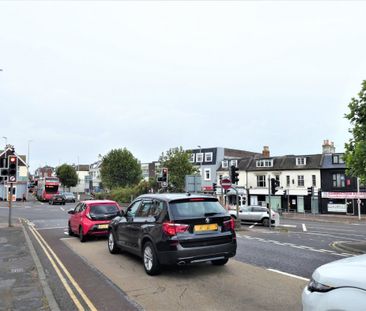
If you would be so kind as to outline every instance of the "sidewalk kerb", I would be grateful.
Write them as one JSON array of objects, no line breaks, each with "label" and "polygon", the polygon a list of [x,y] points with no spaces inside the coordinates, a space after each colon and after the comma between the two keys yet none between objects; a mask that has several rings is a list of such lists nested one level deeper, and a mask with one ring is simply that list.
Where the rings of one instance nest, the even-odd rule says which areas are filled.
[{"label": "sidewalk kerb", "polygon": [[52,311],[60,311],[60,309],[48,284],[43,267],[35,250],[32,242],[23,224],[20,220],[22,227],[26,240],[27,244],[34,262],[36,266],[39,278],[43,288],[44,293],[48,302],[49,306]]}]

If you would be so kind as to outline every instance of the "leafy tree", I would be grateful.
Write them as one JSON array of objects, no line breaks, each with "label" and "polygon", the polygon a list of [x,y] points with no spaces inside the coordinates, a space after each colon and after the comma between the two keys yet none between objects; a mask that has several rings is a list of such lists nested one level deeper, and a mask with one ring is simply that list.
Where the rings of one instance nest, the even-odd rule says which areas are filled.
[{"label": "leafy tree", "polygon": [[125,148],[123,149],[113,149],[103,158],[101,166],[101,177],[103,185],[110,189],[121,187],[129,187],[134,185],[140,182],[142,174],[141,167],[139,161],[133,156],[131,152]]},{"label": "leafy tree", "polygon": [[160,158],[160,162],[162,167],[167,167],[169,175],[168,180],[169,178],[169,188],[176,192],[183,192],[185,189],[185,176],[194,174],[198,171],[193,164],[189,161],[191,153],[182,149],[182,147],[177,148],[173,148],[168,150],[165,154],[163,153]]},{"label": "leafy tree", "polygon": [[66,187],[68,188],[76,186],[78,182],[78,176],[74,167],[70,165],[67,164],[63,164],[56,169],[56,174],[64,188]]},{"label": "leafy tree", "polygon": [[345,160],[347,168],[347,174],[356,177],[360,177],[362,183],[366,183],[366,80],[364,80],[362,84],[362,89],[358,94],[358,98],[352,98],[350,103],[348,105],[350,112],[344,116],[350,121],[352,127],[348,131],[353,135],[349,140],[349,142],[345,144]]}]

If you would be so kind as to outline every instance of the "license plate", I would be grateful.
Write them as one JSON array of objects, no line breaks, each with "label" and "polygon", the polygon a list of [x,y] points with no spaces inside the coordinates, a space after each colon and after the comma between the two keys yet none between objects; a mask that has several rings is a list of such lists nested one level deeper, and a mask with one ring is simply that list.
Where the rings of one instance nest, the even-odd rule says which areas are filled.
[{"label": "license plate", "polygon": [[203,225],[195,225],[194,228],[195,232],[210,231],[217,231],[218,229],[218,225],[216,224],[205,224]]},{"label": "license plate", "polygon": [[98,229],[108,229],[108,224],[100,224],[102,225],[98,225]]}]

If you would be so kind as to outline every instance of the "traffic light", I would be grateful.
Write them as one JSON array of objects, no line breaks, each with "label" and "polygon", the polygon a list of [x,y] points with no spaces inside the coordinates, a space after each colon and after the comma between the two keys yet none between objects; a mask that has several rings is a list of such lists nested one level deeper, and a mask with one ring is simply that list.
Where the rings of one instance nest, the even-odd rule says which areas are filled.
[{"label": "traffic light", "polygon": [[239,177],[238,179],[239,173],[237,171],[240,169],[238,168],[233,165],[230,168],[230,178],[232,183],[235,184],[239,181]]},{"label": "traffic light", "polygon": [[274,195],[275,195],[276,191],[276,188],[279,187],[279,183],[280,184],[278,180],[274,178],[271,178],[271,194]]},{"label": "traffic light", "polygon": [[168,168],[163,168],[162,171],[162,176],[161,181],[164,182],[168,182]]},{"label": "traffic light", "polygon": [[213,188],[213,192],[216,192],[217,190],[217,183],[213,183],[213,187],[211,188]]},{"label": "traffic light", "polygon": [[8,174],[8,182],[9,182],[13,183],[17,181],[17,176],[18,160],[16,155],[9,155],[8,160],[9,165]]},{"label": "traffic light", "polygon": [[313,196],[314,194],[314,187],[309,187],[307,188],[308,194],[309,196]]}]

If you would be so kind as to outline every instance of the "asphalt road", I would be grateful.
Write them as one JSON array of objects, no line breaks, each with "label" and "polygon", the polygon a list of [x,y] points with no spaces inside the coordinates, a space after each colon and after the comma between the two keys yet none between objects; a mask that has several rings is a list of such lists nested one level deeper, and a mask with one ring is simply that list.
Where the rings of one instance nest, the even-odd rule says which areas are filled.
[{"label": "asphalt road", "polygon": [[[55,253],[98,310],[127,310],[140,309],[139,304],[148,310],[158,310],[160,301],[168,293],[179,300],[170,302],[183,306],[197,307],[200,301],[205,303],[197,310],[204,310],[209,307],[213,310],[222,308],[224,303],[232,310],[239,310],[242,304],[263,310],[275,310],[273,305],[263,304],[263,299],[271,298],[282,309],[295,310],[300,308],[300,300],[301,288],[306,284],[305,280],[296,277],[310,278],[314,269],[323,264],[352,255],[333,248],[331,244],[336,241],[366,241],[366,225],[290,220],[281,220],[282,230],[272,230],[259,226],[244,226],[245,230],[238,232],[238,245],[237,256],[226,266],[217,268],[210,265],[203,265],[180,268],[170,268],[159,277],[153,278],[145,276],[141,262],[138,258],[124,255],[113,256],[106,252],[106,241],[102,239],[94,239],[82,245],[75,236],[70,239],[67,234],[68,209],[76,205],[71,203],[64,206],[52,206],[35,202],[16,202],[12,210],[13,222],[20,218],[27,219]],[[36,249],[45,268],[50,285],[62,310],[75,310],[75,305],[38,242],[32,237]],[[7,220],[8,210],[6,202],[0,202],[0,217]],[[87,310],[88,308],[80,294],[75,294]],[[264,283],[270,296],[262,296]],[[225,299],[216,300],[221,290],[225,295]],[[124,270],[126,274],[123,279],[117,278]],[[152,300],[155,304],[153,309],[147,302]],[[282,272],[294,275],[294,277],[281,275]],[[250,274],[250,279],[242,277]],[[132,304],[129,298],[138,303]],[[242,293],[251,293],[250,297]],[[126,306],[121,305],[122,300]],[[122,268],[128,266],[127,270]]]}]

